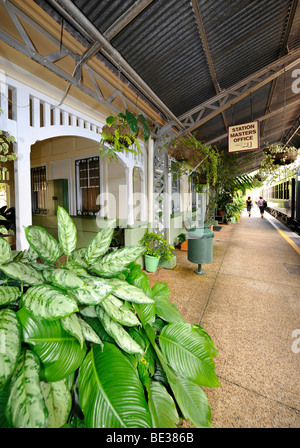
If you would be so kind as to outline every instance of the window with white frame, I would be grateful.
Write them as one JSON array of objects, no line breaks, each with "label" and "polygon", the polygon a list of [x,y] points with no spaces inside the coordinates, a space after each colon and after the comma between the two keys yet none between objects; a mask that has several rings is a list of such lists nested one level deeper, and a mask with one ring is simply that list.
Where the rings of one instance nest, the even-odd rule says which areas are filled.
[{"label": "window with white frame", "polygon": [[76,205],[77,215],[84,216],[90,216],[98,215],[100,210],[100,204],[97,205],[97,199],[100,194],[100,166],[99,157],[91,157],[83,159],[76,160],[75,164],[76,176]]},{"label": "window with white frame", "polygon": [[37,167],[31,168],[31,181],[32,203],[32,214],[47,214],[46,196],[47,192],[46,171],[46,166]]}]

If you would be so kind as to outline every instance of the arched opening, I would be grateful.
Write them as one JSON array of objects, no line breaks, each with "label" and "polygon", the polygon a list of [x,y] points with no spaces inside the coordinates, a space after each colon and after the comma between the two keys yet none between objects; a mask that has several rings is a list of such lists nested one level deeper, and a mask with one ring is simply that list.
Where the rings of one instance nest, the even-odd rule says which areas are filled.
[{"label": "arched opening", "polygon": [[84,247],[91,238],[104,223],[104,219],[119,218],[119,222],[126,224],[127,217],[126,180],[125,164],[120,160],[116,161],[108,161],[99,157],[99,143],[88,138],[73,136],[52,137],[35,143],[31,147],[31,177],[32,223],[46,228],[53,236],[57,238],[57,225],[56,214],[58,205],[62,206],[71,214],[78,231],[78,246]]}]

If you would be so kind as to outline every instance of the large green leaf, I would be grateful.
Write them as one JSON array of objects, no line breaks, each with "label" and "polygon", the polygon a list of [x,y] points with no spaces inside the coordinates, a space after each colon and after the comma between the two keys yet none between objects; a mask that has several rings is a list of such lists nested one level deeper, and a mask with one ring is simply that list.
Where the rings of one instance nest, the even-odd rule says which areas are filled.
[{"label": "large green leaf", "polygon": [[138,133],[138,122],[134,114],[132,113],[127,109],[126,110],[126,120],[130,128],[134,135],[137,135]]},{"label": "large green leaf", "polygon": [[12,259],[12,253],[10,245],[6,239],[5,241],[5,238],[0,237],[0,265],[9,261]]},{"label": "large green leaf", "polygon": [[50,275],[51,281],[54,285],[60,288],[67,290],[71,290],[86,286],[84,280],[79,277],[74,273],[70,271],[63,269],[54,269],[50,271]]},{"label": "large green leaf", "polygon": [[70,256],[76,248],[77,240],[77,230],[73,221],[67,212],[63,207],[59,206],[58,205],[57,214],[58,236],[60,244],[65,255]]},{"label": "large green leaf", "polygon": [[153,425],[154,428],[176,428],[179,422],[179,418],[173,398],[170,395],[162,384],[156,381],[150,381],[150,386],[148,392],[149,397],[148,402],[149,408],[151,413]]},{"label": "large green leaf", "polygon": [[72,399],[71,394],[69,391],[65,380],[54,382],[49,382],[41,381],[41,388],[43,396],[48,412],[48,428],[60,428],[67,423],[67,421],[72,405]]},{"label": "large green leaf", "polygon": [[3,383],[4,385],[13,372],[19,355],[21,350],[21,342],[20,325],[15,312],[7,308],[0,311],[0,390]]},{"label": "large green leaf", "polygon": [[114,287],[108,284],[105,280],[98,278],[93,279],[89,277],[84,277],[84,280],[88,287],[83,288],[79,288],[72,291],[72,295],[80,305],[96,305],[102,302],[114,289]]},{"label": "large green leaf", "polygon": [[22,303],[25,309],[36,317],[48,320],[53,320],[65,317],[77,311],[78,311],[77,303],[68,293],[53,286],[43,284],[45,285],[39,285],[29,288],[22,298]]},{"label": "large green leaf", "polygon": [[93,264],[90,268],[91,273],[95,273],[100,276],[106,278],[112,278],[116,276],[121,274],[126,273],[126,268],[122,265],[121,265],[117,262],[113,262],[107,263],[100,261],[100,262]]},{"label": "large green leaf", "polygon": [[117,347],[109,343],[105,342],[103,352],[99,346],[92,347],[89,353],[86,357],[79,371],[79,396],[80,402],[85,418],[86,426],[90,428],[147,428],[151,427],[151,418],[144,395],[143,387],[138,378],[135,370],[130,362]]},{"label": "large green leaf", "polygon": [[81,348],[76,338],[75,338],[64,330],[60,320],[53,321],[49,321],[37,319],[32,316],[23,309],[20,309],[17,314],[22,324],[23,336],[25,342],[31,345],[41,361],[44,369],[45,379],[50,382],[54,382],[66,378],[80,366],[86,354],[86,344]]},{"label": "large green leaf", "polygon": [[212,428],[211,415],[211,410],[205,393],[200,386],[185,378],[178,378],[174,379],[169,377],[169,383],[182,413],[184,417],[188,419],[196,428]]},{"label": "large green leaf", "polygon": [[213,360],[210,354],[210,347],[207,339],[199,334],[189,323],[179,323],[175,322],[165,326],[161,332],[159,338],[159,342],[162,352],[169,363],[176,372],[198,384],[209,387],[218,387],[220,384],[215,373],[215,368]]},{"label": "large green leaf", "polygon": [[6,305],[19,299],[21,293],[19,288],[15,286],[0,286],[0,306]]},{"label": "large green leaf", "polygon": [[123,326],[111,319],[109,316],[99,304],[95,309],[98,317],[102,324],[105,330],[115,341],[119,347],[127,353],[134,354],[138,353],[142,355],[144,353],[140,345],[133,339],[131,337],[126,331]]},{"label": "large green leaf", "polygon": [[133,311],[124,306],[124,302],[112,295],[110,295],[102,301],[101,305],[109,316],[114,320],[119,323],[129,327],[142,325],[136,316]]},{"label": "large green leaf", "polygon": [[84,256],[85,260],[87,264],[91,265],[95,263],[106,253],[109,248],[113,236],[114,230],[116,223],[115,219],[108,222],[105,227],[100,230],[94,237],[90,242],[86,249]]},{"label": "large green leaf", "polygon": [[102,347],[103,347],[103,344],[99,336],[87,322],[83,319],[79,318],[79,322],[81,326],[82,332],[85,340],[93,343],[98,344]]},{"label": "large green leaf", "polygon": [[114,278],[106,281],[110,284],[116,289],[111,293],[115,296],[123,300],[126,300],[135,303],[139,304],[143,304],[154,303],[153,299],[145,294],[141,289],[124,281]]},{"label": "large green leaf", "polygon": [[28,350],[24,350],[20,358],[16,369],[12,377],[10,394],[7,405],[7,415],[13,427],[18,428],[46,428],[48,424],[48,412],[43,397],[40,385],[39,372],[40,374],[40,368],[38,360],[34,353]]},{"label": "large green leaf", "polygon": [[129,265],[130,263],[134,262],[145,252],[145,248],[141,246],[135,246],[131,247],[124,247],[115,251],[113,251],[104,256],[101,260],[102,263],[112,263],[119,264],[125,267]]},{"label": "large green leaf", "polygon": [[157,315],[163,319],[168,322],[185,322],[183,318],[179,312],[177,306],[173,303],[168,300],[169,294],[169,289],[166,283],[158,282],[152,287],[152,297],[154,298],[155,302],[156,311]]},{"label": "large green leaf", "polygon": [[151,134],[150,128],[148,122],[145,117],[141,114],[139,114],[138,117],[141,121],[143,126],[144,140],[146,143],[149,138]]},{"label": "large green leaf", "polygon": [[37,271],[32,267],[25,263],[19,262],[11,262],[4,266],[1,266],[1,270],[9,277],[29,285],[36,285],[44,283],[44,280],[40,272]]},{"label": "large green leaf", "polygon": [[53,263],[59,258],[61,254],[61,250],[57,242],[54,237],[47,232],[44,228],[37,226],[31,225],[25,228],[25,233],[27,240],[36,253],[44,260],[49,263]]},{"label": "large green leaf", "polygon": [[64,330],[76,338],[80,344],[81,349],[83,348],[84,340],[83,331],[80,322],[79,318],[76,313],[61,319],[61,323]]}]

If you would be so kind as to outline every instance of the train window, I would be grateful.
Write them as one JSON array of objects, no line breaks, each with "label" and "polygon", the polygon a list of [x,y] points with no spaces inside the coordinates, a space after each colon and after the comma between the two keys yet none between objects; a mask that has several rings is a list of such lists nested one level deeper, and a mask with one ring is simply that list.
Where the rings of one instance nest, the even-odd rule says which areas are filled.
[{"label": "train window", "polygon": [[285,183],[287,184],[286,191],[286,199],[290,199],[290,193],[289,195],[290,191],[290,182],[288,181]]}]

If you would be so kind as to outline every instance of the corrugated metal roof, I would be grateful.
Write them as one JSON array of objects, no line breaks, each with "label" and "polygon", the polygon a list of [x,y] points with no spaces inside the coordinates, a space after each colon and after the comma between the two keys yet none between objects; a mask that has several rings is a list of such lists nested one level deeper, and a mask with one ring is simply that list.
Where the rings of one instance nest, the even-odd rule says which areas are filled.
[{"label": "corrugated metal roof", "polygon": [[[193,0],[153,0],[122,29],[111,41],[112,45],[173,113],[178,117],[213,97],[219,92],[227,89],[277,60],[289,51],[300,49],[300,7],[297,0],[198,0],[197,7],[200,13],[204,30],[198,28],[197,15],[193,8]],[[283,96],[286,104],[295,100],[296,93],[291,90],[292,73],[285,73],[285,83],[282,74],[274,83],[270,82],[207,122],[196,130],[198,137],[207,141],[226,134],[226,126],[235,122],[245,122],[262,117],[267,113],[283,107]],[[73,2],[102,34],[132,7],[136,7],[140,3],[133,0],[74,0]],[[282,114],[273,115],[270,119],[264,121],[262,138],[271,142],[280,140],[294,124],[299,115],[299,106],[295,105],[284,109],[285,122],[282,126]],[[218,142],[219,147],[226,148],[227,140],[223,138]],[[300,145],[299,135],[292,140],[295,145]],[[46,3],[42,0],[36,0],[40,4]]]}]

